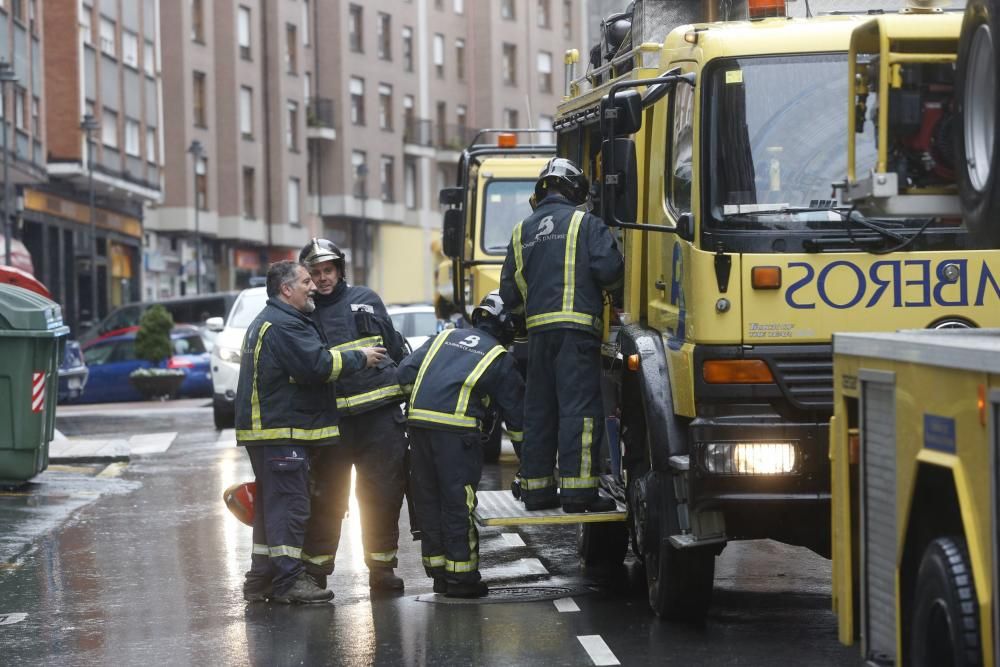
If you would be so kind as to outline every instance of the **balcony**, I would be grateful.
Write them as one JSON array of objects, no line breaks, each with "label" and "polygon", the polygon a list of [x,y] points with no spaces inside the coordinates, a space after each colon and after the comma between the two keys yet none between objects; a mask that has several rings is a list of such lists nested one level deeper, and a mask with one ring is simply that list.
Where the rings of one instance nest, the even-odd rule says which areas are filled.
[{"label": "balcony", "polygon": [[434,129],[432,121],[428,119],[410,118],[404,119],[404,144],[408,144],[425,147],[432,147],[434,144]]},{"label": "balcony", "polygon": [[479,131],[467,126],[435,123],[428,119],[409,118],[404,120],[404,143],[417,146],[436,149],[444,151],[462,151]]},{"label": "balcony", "polygon": [[336,140],[334,102],[331,98],[314,97],[308,99],[306,108],[307,112],[306,118],[307,122],[307,138],[328,141]]}]

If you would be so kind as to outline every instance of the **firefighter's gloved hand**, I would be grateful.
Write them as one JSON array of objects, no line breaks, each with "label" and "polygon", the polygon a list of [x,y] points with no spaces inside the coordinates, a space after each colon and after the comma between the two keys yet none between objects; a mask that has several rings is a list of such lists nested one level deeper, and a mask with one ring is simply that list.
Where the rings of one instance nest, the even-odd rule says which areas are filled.
[{"label": "firefighter's gloved hand", "polygon": [[366,358],[366,367],[369,368],[375,366],[381,362],[387,357],[385,348],[381,347],[367,347],[361,349]]}]

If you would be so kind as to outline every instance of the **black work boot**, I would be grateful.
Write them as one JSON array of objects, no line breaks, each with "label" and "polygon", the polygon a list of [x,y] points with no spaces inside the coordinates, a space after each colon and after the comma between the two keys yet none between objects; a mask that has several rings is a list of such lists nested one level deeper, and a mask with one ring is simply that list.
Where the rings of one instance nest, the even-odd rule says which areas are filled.
[{"label": "black work boot", "polygon": [[243,596],[245,601],[250,602],[265,602],[273,596],[272,586],[270,581],[256,578],[252,579],[248,577],[244,582],[243,587]]},{"label": "black work boot", "polygon": [[370,570],[369,575],[369,584],[371,589],[378,590],[398,591],[404,589],[404,581],[399,577],[395,575],[392,568],[375,568]]},{"label": "black work boot", "polygon": [[307,575],[319,589],[327,589],[327,575],[318,573],[310,572],[307,571]]},{"label": "black work boot", "polygon": [[554,495],[537,498],[524,498],[525,509],[528,511],[537,511],[557,508],[561,505],[558,497]]},{"label": "black work boot", "polygon": [[327,602],[331,600],[334,596],[333,592],[328,590],[320,589],[309,576],[304,573],[294,580],[294,582],[290,589],[281,595],[273,596],[272,601],[283,604],[291,604],[295,603],[304,604],[314,604]]},{"label": "black work boot", "polygon": [[433,581],[433,592],[437,594],[446,594],[448,589],[448,585],[446,579],[443,577],[435,577]]},{"label": "black work boot", "polygon": [[602,496],[597,496],[590,499],[578,501],[564,501],[562,504],[563,511],[567,513],[602,512],[609,512],[617,509],[617,505],[613,499]]},{"label": "black work boot", "polygon": [[458,583],[448,582],[447,585],[446,597],[459,598],[475,598],[488,596],[489,590],[488,586],[482,581],[476,582],[466,582]]}]

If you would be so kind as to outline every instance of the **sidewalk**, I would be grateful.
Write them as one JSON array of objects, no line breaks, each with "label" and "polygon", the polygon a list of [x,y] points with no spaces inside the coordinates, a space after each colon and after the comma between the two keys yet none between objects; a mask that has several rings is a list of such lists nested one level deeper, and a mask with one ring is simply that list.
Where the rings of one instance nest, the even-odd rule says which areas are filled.
[{"label": "sidewalk", "polygon": [[81,463],[127,461],[132,457],[150,455],[164,452],[173,444],[178,432],[167,432],[135,435],[127,439],[102,439],[68,438],[56,429],[55,436],[49,446],[49,463]]}]

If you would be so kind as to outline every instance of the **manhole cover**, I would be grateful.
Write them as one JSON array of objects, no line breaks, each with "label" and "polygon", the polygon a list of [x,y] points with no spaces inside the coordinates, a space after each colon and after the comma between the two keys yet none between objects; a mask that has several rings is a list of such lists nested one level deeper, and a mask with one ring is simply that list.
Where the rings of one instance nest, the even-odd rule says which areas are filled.
[{"label": "manhole cover", "polygon": [[416,601],[443,604],[488,604],[533,602],[550,600],[593,593],[593,589],[588,588],[550,585],[546,586],[533,585],[523,586],[491,586],[488,597],[471,599],[451,598],[436,594],[426,594],[417,596]]}]

